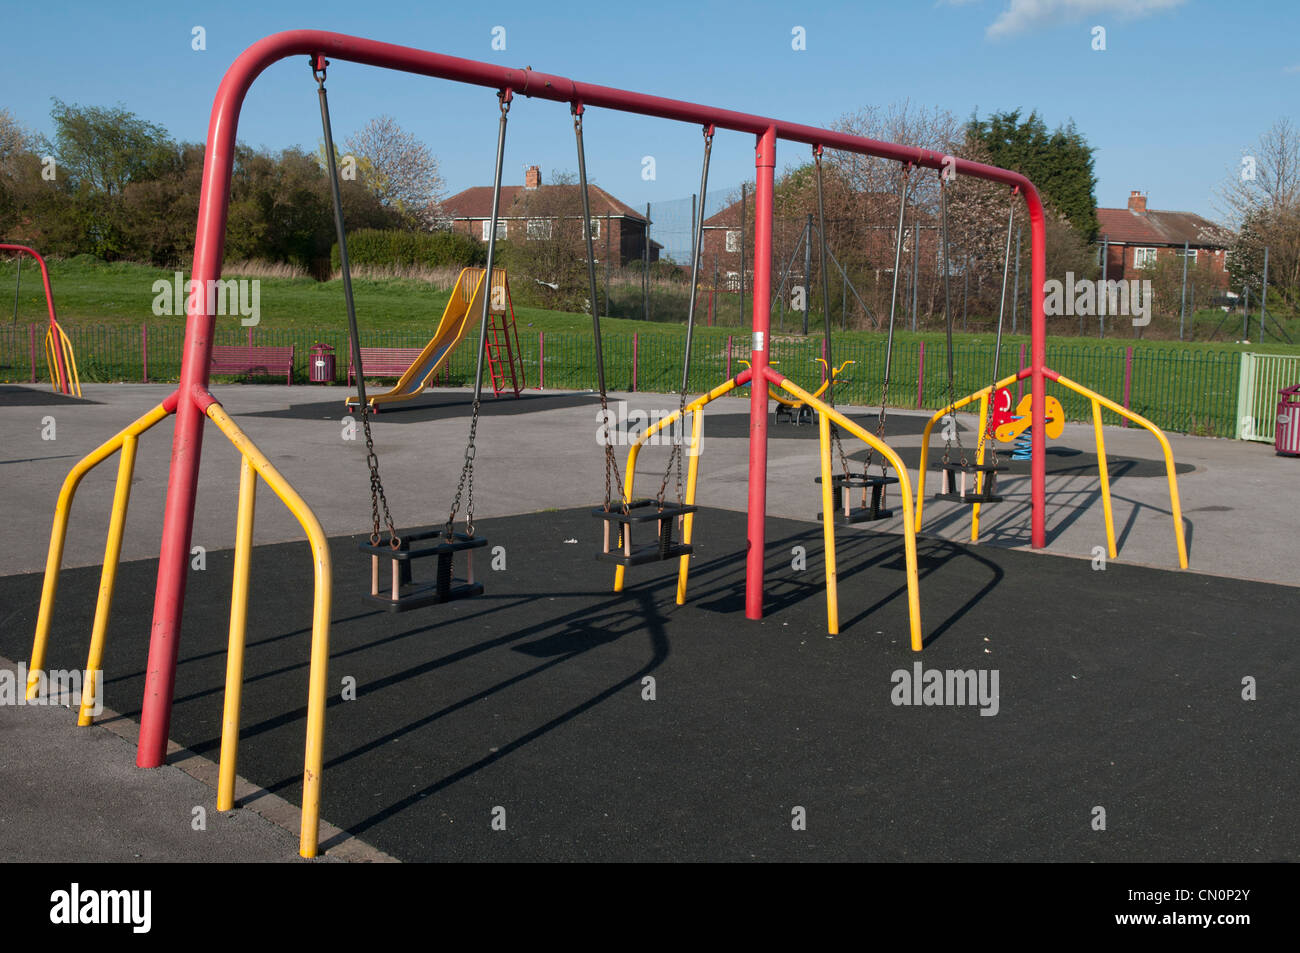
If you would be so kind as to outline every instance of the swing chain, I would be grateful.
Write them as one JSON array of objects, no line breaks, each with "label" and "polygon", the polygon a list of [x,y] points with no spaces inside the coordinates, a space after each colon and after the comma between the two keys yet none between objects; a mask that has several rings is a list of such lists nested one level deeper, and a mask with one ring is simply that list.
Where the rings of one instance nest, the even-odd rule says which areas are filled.
[{"label": "swing chain", "polygon": [[449,542],[453,537],[455,519],[460,507],[462,496],[466,497],[466,534],[472,538],[474,531],[473,465],[476,454],[476,431],[479,418],[480,400],[476,398],[473,405],[471,423],[462,470],[456,492],[444,530],[444,536]]},{"label": "swing chain", "polygon": [[380,528],[380,509],[382,505],[382,518],[389,532],[389,545],[394,550],[400,549],[401,542],[392,520],[379,472],[379,462],[374,447],[370,423],[370,410],[368,404],[362,406],[361,413],[370,477],[372,512],[372,531],[370,542],[372,546],[378,545],[381,539]]},{"label": "swing chain", "polygon": [[[944,259],[943,268],[944,304],[947,354],[947,391],[948,395],[947,416],[952,426],[951,432],[955,437],[958,450],[960,454],[960,464],[964,470],[969,464],[961,438],[955,415],[955,397],[953,327],[953,317],[950,304],[949,273],[950,267],[947,216],[947,199],[945,178],[941,173],[939,184],[940,215],[941,225],[941,253]],[[953,438],[945,434],[945,448],[942,463],[949,464]]]}]

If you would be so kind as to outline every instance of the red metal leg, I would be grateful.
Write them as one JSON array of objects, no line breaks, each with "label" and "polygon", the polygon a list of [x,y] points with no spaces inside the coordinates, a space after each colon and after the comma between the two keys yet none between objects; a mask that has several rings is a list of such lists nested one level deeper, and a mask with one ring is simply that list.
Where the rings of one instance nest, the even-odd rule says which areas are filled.
[{"label": "red metal leg", "polygon": [[751,361],[752,372],[749,445],[748,544],[746,575],[746,617],[759,620],[763,614],[763,580],[764,574],[768,399],[765,378],[769,348],[774,171],[776,138],[774,129],[770,128],[759,137],[756,149],[755,266],[753,301],[753,335]]}]

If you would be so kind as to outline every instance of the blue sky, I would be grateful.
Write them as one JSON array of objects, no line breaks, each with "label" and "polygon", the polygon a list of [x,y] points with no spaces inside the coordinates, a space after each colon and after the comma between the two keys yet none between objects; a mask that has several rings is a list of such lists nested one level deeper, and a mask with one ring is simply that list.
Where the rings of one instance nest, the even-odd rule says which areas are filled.
[{"label": "blue sky", "polygon": [[[1292,1],[1130,0],[966,0],[835,3],[642,2],[570,4],[541,0],[526,3],[298,2],[149,3],[125,1],[11,4],[0,40],[0,103],[34,131],[49,132],[50,97],[77,104],[122,105],[186,140],[204,139],[212,97],[221,75],[237,53],[263,35],[290,28],[326,29],[797,121],[826,125],[863,105],[902,101],[946,108],[960,117],[1015,107],[1038,110],[1050,126],[1072,119],[1096,149],[1099,205],[1122,207],[1131,188],[1148,191],[1151,208],[1187,210],[1216,217],[1215,190],[1263,132],[1281,116],[1298,123],[1300,7]],[[490,182],[497,107],[492,91],[341,63],[330,74],[331,105],[338,138],[383,112],[426,141],[439,158],[450,191]],[[586,124],[589,173],[594,180],[633,205],[688,196],[698,186],[700,137],[697,127],[592,110]],[[263,147],[315,146],[320,134],[314,87],[304,62],[275,64],[254,86],[242,113],[240,140]],[[575,168],[572,131],[565,106],[520,99],[512,112],[506,181],[521,182],[524,166],[538,163],[544,172]],[[752,136],[718,134],[711,182],[728,188],[752,176]],[[806,149],[789,145],[777,151],[780,166],[805,160]],[[641,179],[641,158],[656,156],[657,180]],[[506,51],[491,49],[493,26],[506,27]],[[195,24],[206,29],[207,50],[190,49]],[[1093,51],[1091,29],[1106,27],[1106,51]],[[807,50],[790,48],[795,25],[806,30]]]}]

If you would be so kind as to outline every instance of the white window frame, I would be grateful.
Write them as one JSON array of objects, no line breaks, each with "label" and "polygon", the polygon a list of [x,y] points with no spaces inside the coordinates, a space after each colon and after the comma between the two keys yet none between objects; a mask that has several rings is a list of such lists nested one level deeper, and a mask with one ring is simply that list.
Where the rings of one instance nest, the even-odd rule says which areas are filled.
[{"label": "white window frame", "polygon": [[[498,218],[497,223],[497,233],[496,237],[498,241],[507,239],[508,235],[508,227],[505,218]],[[489,241],[490,237],[490,231],[491,219],[482,219],[481,234],[481,240],[485,242]]]},{"label": "white window frame", "polygon": [[601,236],[601,219],[596,217],[589,218],[589,228],[591,235],[593,241],[599,240]]},{"label": "white window frame", "polygon": [[[1193,248],[1189,248],[1187,252],[1187,257],[1191,264],[1195,265],[1198,261],[1198,249]],[[1183,249],[1177,249],[1176,254],[1181,257],[1183,256]]]},{"label": "white window frame", "polygon": [[526,233],[526,240],[530,241],[541,240],[548,240],[552,237],[554,223],[552,219],[546,218],[533,218],[527,220]]},{"label": "white window frame", "polygon": [[1154,267],[1158,258],[1158,249],[1153,246],[1136,246],[1134,249],[1134,267],[1140,269]]},{"label": "white window frame", "polygon": [[738,253],[740,250],[740,231],[737,229],[729,229],[726,231],[725,244],[725,251],[728,253]]}]

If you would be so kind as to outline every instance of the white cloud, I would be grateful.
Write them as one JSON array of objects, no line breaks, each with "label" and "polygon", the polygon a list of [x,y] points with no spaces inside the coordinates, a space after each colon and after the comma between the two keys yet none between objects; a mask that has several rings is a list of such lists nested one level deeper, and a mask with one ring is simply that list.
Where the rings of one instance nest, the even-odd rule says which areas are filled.
[{"label": "white cloud", "polygon": [[1116,15],[1124,19],[1134,19],[1169,10],[1181,5],[1186,0],[1009,0],[1008,6],[986,30],[986,37],[993,39],[1041,28],[1079,21],[1086,17],[1103,14]]},{"label": "white cloud", "polygon": [[1285,67],[1282,72],[1289,74],[1294,73],[1300,73],[1300,64],[1295,64]]}]

